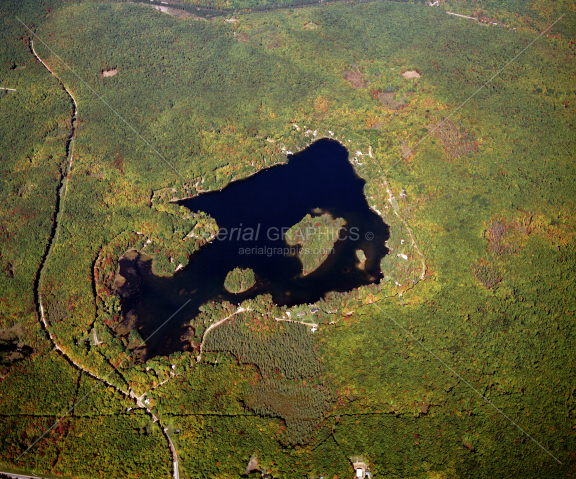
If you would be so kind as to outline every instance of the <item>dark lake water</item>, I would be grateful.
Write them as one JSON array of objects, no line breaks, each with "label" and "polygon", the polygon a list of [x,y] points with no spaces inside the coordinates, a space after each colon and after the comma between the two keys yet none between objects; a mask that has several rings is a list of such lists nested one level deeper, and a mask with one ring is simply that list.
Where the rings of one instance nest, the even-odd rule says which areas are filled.
[{"label": "dark lake water", "polygon": [[[198,314],[200,306],[208,301],[225,300],[235,303],[264,294],[270,294],[277,305],[291,305],[315,302],[331,291],[348,291],[361,286],[377,282],[381,279],[380,262],[387,252],[385,241],[389,238],[388,226],[369,207],[363,193],[364,180],[357,176],[348,159],[348,151],[336,141],[325,139],[316,142],[300,153],[289,156],[287,164],[272,167],[244,180],[231,183],[221,191],[206,193],[180,203],[192,211],[202,211],[214,218],[221,229],[219,237],[195,254],[185,269],[168,278],[152,275],[151,262],[138,259],[121,261],[120,273],[127,278],[122,299],[122,310],[136,313],[142,337],[146,338],[190,298],[190,303],[147,343],[147,356],[164,355],[183,349],[180,326]],[[318,269],[303,278],[301,261],[294,254],[283,254],[288,247],[281,232],[301,221],[306,214],[316,214],[320,211],[345,220],[346,224],[327,259]],[[256,273],[257,283],[252,289],[237,295],[227,292],[223,286],[227,273],[236,267],[251,268]],[[363,269],[358,266],[356,249],[362,249],[367,258]]]}]

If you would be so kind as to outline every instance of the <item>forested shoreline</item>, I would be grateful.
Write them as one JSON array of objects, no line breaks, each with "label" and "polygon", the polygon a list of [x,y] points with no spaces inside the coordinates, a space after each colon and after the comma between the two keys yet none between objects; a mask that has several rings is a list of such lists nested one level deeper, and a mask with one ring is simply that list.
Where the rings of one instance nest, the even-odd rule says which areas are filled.
[{"label": "forested shoreline", "polygon": [[[504,470],[523,477],[571,477],[574,464],[570,447],[575,421],[573,374],[575,290],[573,131],[574,19],[568,14],[453,115],[443,120],[571,6],[565,2],[554,7],[537,2],[476,5],[466,0],[449,0],[440,9],[417,3],[383,2],[327,5],[259,12],[271,6],[250,2],[226,5],[231,10],[248,9],[233,22],[171,17],[144,5],[84,1],[74,4],[55,1],[1,6],[0,86],[16,90],[0,95],[1,214],[0,241],[0,344],[19,344],[19,354],[6,354],[0,366],[0,464],[40,474],[94,477],[172,477],[177,456],[180,477],[240,477],[253,454],[273,477],[345,477],[352,473],[349,457],[362,455],[376,477],[497,477]],[[198,317],[186,312],[184,300],[165,315],[182,314],[184,351],[140,362],[137,351],[147,339],[123,322],[118,296],[118,261],[128,249],[151,254],[155,274],[171,276],[216,234],[219,226],[206,215],[193,215],[171,201],[216,189],[277,164],[321,137],[336,138],[348,149],[354,170],[366,181],[364,192],[369,205],[391,228],[380,283],[345,293],[331,293],[315,304],[278,308],[267,295],[235,305],[220,301],[204,304]],[[77,101],[77,120],[65,91],[30,53],[29,33],[14,17],[20,18],[87,83],[82,83],[44,45],[33,43],[37,52]],[[449,371],[416,340],[425,345],[562,462],[558,463]],[[496,21],[496,27],[447,16],[443,9]],[[89,374],[63,359],[42,327],[42,304],[47,327],[63,354]],[[77,402],[77,406],[32,449],[18,458]],[[68,170],[67,141],[75,129],[73,166]],[[253,277],[230,279],[231,290],[243,290]],[[134,128],[128,128],[91,90],[95,91]],[[64,179],[66,199],[58,208],[59,180]],[[56,220],[61,227],[51,248],[50,237]],[[35,280],[42,296],[35,299]]]}]

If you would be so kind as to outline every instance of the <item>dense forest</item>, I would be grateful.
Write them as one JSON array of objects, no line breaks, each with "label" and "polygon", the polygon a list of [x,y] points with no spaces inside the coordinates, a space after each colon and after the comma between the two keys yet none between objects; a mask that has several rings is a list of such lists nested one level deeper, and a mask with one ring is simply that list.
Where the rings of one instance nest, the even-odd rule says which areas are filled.
[{"label": "dense forest", "polygon": [[[575,32],[574,1],[449,0],[434,8],[422,2],[338,2],[299,8],[295,2],[184,2],[179,16],[129,2],[0,2],[0,198],[0,471],[20,470],[53,477],[173,477],[175,458],[181,478],[240,478],[252,456],[273,478],[352,477],[351,456],[362,456],[376,477],[575,477],[576,383],[574,372],[576,285],[574,121]],[[315,304],[279,308],[266,295],[235,305],[223,302],[205,304],[196,318],[185,309],[167,311],[163,322],[176,313],[186,316],[186,350],[140,362],[146,339],[123,318],[118,263],[125,254],[150,255],[156,275],[176,275],[219,231],[212,217],[177,206],[174,200],[212,191],[278,163],[321,137],[337,138],[347,148],[370,206],[391,228],[380,283],[327,296]],[[230,287],[243,289],[257,278],[234,275]],[[32,54],[32,39],[37,54],[55,74],[51,74]]]},{"label": "dense forest", "polygon": [[226,277],[224,285],[226,289],[230,292],[235,293],[240,293],[245,291],[252,287],[256,283],[256,278],[253,270],[249,269],[245,269],[235,268]]}]

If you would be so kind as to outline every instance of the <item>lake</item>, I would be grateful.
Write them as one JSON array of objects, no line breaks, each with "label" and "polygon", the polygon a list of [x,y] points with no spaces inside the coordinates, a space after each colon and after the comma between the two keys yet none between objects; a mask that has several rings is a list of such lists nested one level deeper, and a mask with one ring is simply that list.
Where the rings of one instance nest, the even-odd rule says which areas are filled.
[{"label": "lake", "polygon": [[[378,215],[370,209],[363,192],[365,181],[356,174],[349,160],[347,149],[335,140],[321,139],[298,154],[288,156],[288,162],[262,171],[246,179],[233,182],[220,191],[208,192],[179,202],[193,212],[202,211],[214,218],[220,228],[219,236],[191,257],[189,265],[171,277],[158,277],[151,272],[151,260],[143,256],[120,260],[120,274],[128,279],[121,291],[123,311],[135,313],[142,337],[146,338],[186,302],[191,299],[187,306],[147,342],[147,356],[166,355],[182,349],[181,326],[198,314],[201,305],[209,301],[229,301],[236,304],[262,294],[270,294],[277,305],[290,305],[315,302],[331,291],[343,292],[381,280],[380,262],[388,252],[385,243],[389,236],[388,227]],[[296,247],[287,244],[282,234],[309,214],[316,216],[326,213],[345,220],[345,226],[336,235],[337,239],[326,260],[314,271],[306,276],[302,276],[302,264],[296,255]],[[229,293],[224,287],[225,276],[236,267],[250,268],[255,272],[257,281],[254,287],[240,294]],[[362,249],[366,258],[362,266],[355,252]]]}]

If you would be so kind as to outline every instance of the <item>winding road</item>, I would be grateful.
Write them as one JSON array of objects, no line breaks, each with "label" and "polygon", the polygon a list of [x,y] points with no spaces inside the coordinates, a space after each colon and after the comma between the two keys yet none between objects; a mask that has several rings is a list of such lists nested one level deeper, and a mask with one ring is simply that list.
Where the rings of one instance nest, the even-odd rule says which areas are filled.
[{"label": "winding road", "polygon": [[[72,93],[45,61],[41,59],[34,47],[33,40],[30,38],[30,49],[35,58],[56,78],[71,100],[74,107],[72,119],[72,130],[66,143],[67,159],[66,173],[62,175],[58,191],[55,218],[47,248],[40,265],[35,286],[35,295],[43,328],[48,335],[55,349],[70,363],[83,372],[113,388],[122,394],[133,399],[138,407],[145,409],[154,422],[158,422],[170,448],[173,460],[173,479],[179,479],[178,455],[175,447],[168,434],[168,430],[161,423],[157,416],[136,396],[132,390],[126,391],[86,369],[73,360],[60,346],[56,341],[49,328],[48,321],[46,320],[44,304],[41,291],[41,287],[49,259],[58,240],[58,236],[62,222],[63,206],[68,189],[68,183],[73,164],[73,149],[77,128],[78,103]],[[66,414],[70,413],[86,396],[79,399]],[[62,419],[61,417],[46,433],[55,427]]]},{"label": "winding road", "polygon": [[251,308],[244,308],[240,307],[234,312],[228,316],[211,325],[205,330],[203,334],[202,339],[200,346],[199,354],[196,359],[198,364],[199,361],[200,363],[203,348],[207,334],[213,329],[219,326],[224,323],[235,315],[247,311],[251,311]]}]

